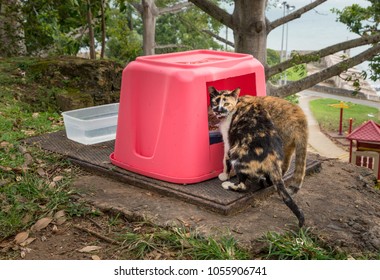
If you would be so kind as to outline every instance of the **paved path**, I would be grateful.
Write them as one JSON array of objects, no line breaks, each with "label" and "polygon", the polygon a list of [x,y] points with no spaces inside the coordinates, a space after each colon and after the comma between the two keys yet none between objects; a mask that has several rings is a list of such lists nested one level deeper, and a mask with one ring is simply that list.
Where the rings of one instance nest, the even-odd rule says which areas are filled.
[{"label": "paved path", "polygon": [[380,102],[370,100],[354,98],[351,97],[339,96],[331,94],[318,92],[310,90],[305,90],[299,93],[299,95],[306,96],[306,97],[323,98],[331,98],[340,100],[346,102],[351,102],[357,104],[369,106],[374,107],[380,109]]},{"label": "paved path", "polygon": [[320,97],[313,96],[313,92],[309,91],[304,91],[298,94],[300,95],[299,101],[299,105],[303,110],[307,116],[309,128],[309,151],[320,154],[322,156],[330,158],[338,158],[344,161],[348,161],[349,153],[338,146],[325,135],[325,134],[321,132],[318,124],[311,112],[309,106],[309,101]]}]

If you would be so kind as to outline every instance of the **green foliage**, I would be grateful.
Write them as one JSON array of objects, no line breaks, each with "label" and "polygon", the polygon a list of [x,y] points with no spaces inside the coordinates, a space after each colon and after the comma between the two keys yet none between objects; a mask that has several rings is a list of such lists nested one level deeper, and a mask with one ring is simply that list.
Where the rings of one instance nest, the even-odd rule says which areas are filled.
[{"label": "green foliage", "polygon": [[299,64],[301,65],[297,65],[290,68],[281,73],[271,77],[270,80],[273,83],[277,83],[282,79],[286,78],[287,81],[296,81],[306,77],[307,75],[307,71],[306,64]]},{"label": "green foliage", "polygon": [[280,55],[278,51],[271,49],[267,49],[267,62],[269,66],[272,66],[277,64],[280,63]]},{"label": "green foliage", "polygon": [[142,55],[142,37],[135,31],[130,31],[130,24],[131,18],[127,12],[122,13],[119,9],[113,8],[107,11],[107,38],[108,38],[105,52],[107,57],[120,61],[124,63],[134,60],[137,56]]},{"label": "green foliage", "polygon": [[[310,108],[314,116],[322,128],[327,131],[338,131],[339,125],[340,113],[340,109],[329,106],[330,105],[339,103],[340,101],[335,99],[326,98],[322,99],[318,99],[310,101]],[[343,130],[348,132],[349,123],[349,119],[352,118],[353,120],[353,129],[359,126],[364,122],[372,119],[376,122],[380,122],[380,115],[379,110],[373,107],[366,106],[347,102],[346,104],[351,108],[344,109],[343,114]]]},{"label": "green foliage", "polygon": [[224,260],[249,259],[249,254],[243,249],[239,248],[235,239],[230,235],[215,238],[211,237],[205,237],[198,234],[194,231],[179,227],[168,229],[164,229],[156,227],[147,232],[140,232],[136,233],[128,232],[120,234],[119,238],[122,242],[127,255],[123,257],[127,258],[144,259],[151,254],[155,252],[160,252],[164,254],[170,255],[170,258],[179,259],[215,260]]},{"label": "green foliage", "polygon": [[[370,2],[368,7],[363,7],[358,4],[354,4],[343,9],[344,10],[332,9],[338,16],[337,21],[346,24],[349,30],[361,36],[369,35],[373,35],[379,33],[380,31],[379,27],[380,23],[380,1],[376,0],[366,0]],[[369,65],[371,69],[370,72],[370,80],[377,81],[380,77],[380,55],[377,55],[371,60]]]},{"label": "green foliage", "polygon": [[268,252],[265,258],[267,259],[290,260],[323,260],[342,259],[346,259],[346,256],[335,252],[330,248],[325,248],[320,244],[320,240],[310,232],[310,229],[301,229],[297,232],[293,231],[288,231],[283,234],[273,232],[269,232],[263,237],[262,241],[268,243]]},{"label": "green foliage", "polygon": [[174,47],[166,48],[162,50],[157,50],[157,53],[159,53],[193,49],[220,49],[223,47],[209,36],[203,33],[202,30],[206,29],[218,34],[222,25],[212,18],[195,7],[191,7],[180,13],[170,14],[163,14],[158,18],[156,28],[156,41],[157,45],[174,45]]},{"label": "green foliage", "polygon": [[294,104],[298,104],[299,102],[299,96],[297,94],[294,94],[290,95],[286,97],[285,98],[285,99]]}]

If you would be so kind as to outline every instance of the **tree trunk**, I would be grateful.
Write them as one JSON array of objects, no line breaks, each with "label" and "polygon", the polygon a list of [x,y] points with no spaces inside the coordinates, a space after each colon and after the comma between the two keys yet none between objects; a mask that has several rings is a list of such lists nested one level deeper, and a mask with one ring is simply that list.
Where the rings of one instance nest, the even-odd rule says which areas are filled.
[{"label": "tree trunk", "polygon": [[142,7],[143,11],[142,13],[144,30],[143,33],[143,54],[146,55],[151,55],[155,54],[155,31],[156,19],[158,15],[158,10],[155,4],[155,0],[142,0]]},{"label": "tree trunk", "polygon": [[104,58],[105,47],[106,39],[106,33],[105,16],[105,0],[101,0],[101,30],[102,36],[101,49],[100,58]]},{"label": "tree trunk", "polygon": [[235,52],[251,54],[264,65],[266,64],[267,21],[266,23],[265,11],[267,0],[258,0],[254,1],[248,0],[235,0],[235,6],[232,17],[233,17],[233,29],[235,44]]},{"label": "tree trunk", "polygon": [[24,30],[22,24],[23,20],[21,10],[21,5],[20,0],[2,0],[0,3],[0,43],[1,41],[0,50],[0,56],[5,56],[5,57],[25,55],[26,53],[26,48],[24,34]]},{"label": "tree trunk", "polygon": [[89,32],[88,30],[89,38],[90,57],[90,59],[96,59],[95,44],[94,34],[92,20],[92,16],[90,0],[87,0],[87,21]]}]

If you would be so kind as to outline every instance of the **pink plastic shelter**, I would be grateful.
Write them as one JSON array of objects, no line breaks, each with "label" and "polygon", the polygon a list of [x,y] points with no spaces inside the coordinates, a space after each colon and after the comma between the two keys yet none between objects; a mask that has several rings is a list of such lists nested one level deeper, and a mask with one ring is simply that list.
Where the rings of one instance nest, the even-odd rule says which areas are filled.
[{"label": "pink plastic shelter", "polygon": [[211,136],[208,123],[208,107],[210,102],[207,87],[212,86],[218,89],[233,89],[237,87],[241,87],[241,95],[249,94],[256,96],[264,96],[266,91],[263,65],[255,59],[251,55],[207,50],[197,50],[176,53],[139,57],[133,62],[129,63],[123,71],[115,149],[110,158],[113,164],[125,169],[150,177],[170,182],[183,184],[200,182],[217,176],[223,170],[223,143],[219,141],[210,141]]}]

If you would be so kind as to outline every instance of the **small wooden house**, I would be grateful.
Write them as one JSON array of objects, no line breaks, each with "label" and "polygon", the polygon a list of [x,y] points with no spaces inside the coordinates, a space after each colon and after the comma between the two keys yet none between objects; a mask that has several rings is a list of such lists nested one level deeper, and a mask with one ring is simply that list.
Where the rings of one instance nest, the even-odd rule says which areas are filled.
[{"label": "small wooden house", "polygon": [[347,137],[348,140],[356,142],[356,150],[354,151],[350,148],[351,159],[351,163],[361,166],[367,167],[374,170],[375,175],[377,175],[377,179],[380,180],[380,124],[375,123],[374,121],[370,120],[354,130]]}]

